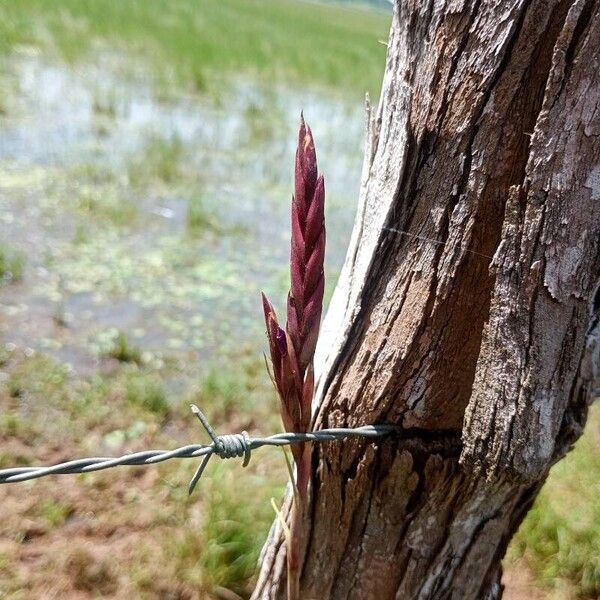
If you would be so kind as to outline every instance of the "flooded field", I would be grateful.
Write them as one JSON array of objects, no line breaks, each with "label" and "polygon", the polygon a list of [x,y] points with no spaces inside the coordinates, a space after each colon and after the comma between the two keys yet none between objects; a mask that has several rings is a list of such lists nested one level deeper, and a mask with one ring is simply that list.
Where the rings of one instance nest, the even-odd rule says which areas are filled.
[{"label": "flooded field", "polygon": [[161,99],[150,82],[125,80],[103,68],[90,65],[72,68],[26,56],[14,61],[5,79],[11,89],[0,124],[0,240],[10,251],[24,257],[21,278],[0,290],[0,335],[9,343],[42,350],[77,367],[88,367],[112,345],[120,331],[150,355],[194,351],[204,359],[247,343],[262,349],[259,290],[283,302],[288,285],[289,212],[295,139],[300,110],[304,110],[317,138],[320,166],[326,176],[328,237],[327,276],[330,290],[334,284],[349,238],[357,196],[362,154],[363,109],[357,97],[345,105],[338,97],[286,88],[262,88],[248,80],[235,80],[218,94]]}]

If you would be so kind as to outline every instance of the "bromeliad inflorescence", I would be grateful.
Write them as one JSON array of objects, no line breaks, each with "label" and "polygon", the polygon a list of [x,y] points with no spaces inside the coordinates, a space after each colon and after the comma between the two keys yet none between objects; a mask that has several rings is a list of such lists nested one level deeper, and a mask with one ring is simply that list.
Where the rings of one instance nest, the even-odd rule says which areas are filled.
[{"label": "bromeliad inflorescence", "polygon": [[273,380],[280,397],[283,423],[287,431],[307,431],[310,424],[311,406],[313,391],[313,359],[319,331],[324,293],[324,263],[325,241],[324,204],[325,193],[323,176],[318,176],[315,147],[311,131],[302,118],[295,164],[295,194],[292,198],[292,229],[290,262],[291,272],[291,289],[288,296],[286,332],[280,327],[273,307],[263,294],[263,303],[273,369]]},{"label": "bromeliad inflorescence", "polygon": [[[287,321],[285,331],[280,325],[272,305],[263,294],[263,304],[272,365],[272,378],[280,399],[280,407],[283,424],[286,431],[306,432],[310,429],[312,400],[314,393],[314,373],[313,362],[322,313],[324,286],[325,223],[324,210],[325,192],[323,175],[318,175],[315,145],[311,131],[302,116],[295,162],[295,193],[292,199],[291,222],[291,253],[290,257],[291,287],[287,301]],[[303,514],[306,504],[310,471],[310,457],[308,444],[301,444],[292,448],[296,471],[296,492],[287,554],[288,566],[288,598],[293,599],[299,596],[298,568],[299,552],[301,544]]]}]

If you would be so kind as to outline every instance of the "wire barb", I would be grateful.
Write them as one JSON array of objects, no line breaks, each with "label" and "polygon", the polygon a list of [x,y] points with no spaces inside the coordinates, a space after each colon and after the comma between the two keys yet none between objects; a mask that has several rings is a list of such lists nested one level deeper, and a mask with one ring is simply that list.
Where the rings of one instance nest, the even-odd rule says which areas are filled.
[{"label": "wire barb", "polygon": [[351,437],[375,438],[401,432],[401,427],[386,424],[361,426],[354,428],[333,428],[304,433],[280,433],[264,438],[250,438],[247,432],[219,436],[211,426],[205,416],[196,405],[192,405],[192,411],[200,421],[212,440],[209,445],[197,444],[184,446],[173,450],[151,450],[128,454],[118,457],[93,457],[73,460],[50,466],[37,466],[0,469],[0,484],[20,482],[58,474],[79,474],[103,470],[119,466],[137,466],[150,465],[176,458],[203,458],[189,485],[189,494],[193,491],[206,467],[210,458],[214,454],[223,459],[239,457],[243,457],[243,467],[247,466],[250,460],[252,450],[265,446],[284,446],[298,443],[336,441]]},{"label": "wire barb", "polygon": [[[243,430],[241,434],[234,434],[218,436],[203,413],[195,404],[191,404],[191,410],[197,417],[213,441],[213,452],[223,459],[244,456],[243,467],[248,466],[251,456],[250,439],[247,432]],[[206,467],[212,454],[208,454],[203,460],[193,476],[188,488],[188,494],[191,495]]]}]

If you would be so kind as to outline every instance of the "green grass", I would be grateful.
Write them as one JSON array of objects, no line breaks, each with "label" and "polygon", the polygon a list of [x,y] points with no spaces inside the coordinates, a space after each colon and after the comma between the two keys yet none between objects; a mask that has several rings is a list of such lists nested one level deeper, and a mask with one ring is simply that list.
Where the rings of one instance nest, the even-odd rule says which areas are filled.
[{"label": "green grass", "polygon": [[85,58],[98,49],[107,49],[117,53],[123,50],[147,61],[157,75],[169,84],[182,84],[192,91],[204,91],[214,77],[229,73],[244,73],[274,81],[292,81],[302,85],[313,84],[352,90],[361,95],[365,90],[378,94],[385,58],[385,46],[378,41],[387,39],[390,14],[362,8],[323,5],[295,0],[152,0],[60,0],[30,0],[23,2],[0,0],[0,52],[7,53],[17,45],[32,44],[70,61]]},{"label": "green grass", "polygon": [[63,524],[72,513],[73,512],[73,508],[67,504],[53,499],[43,500],[39,508],[40,515],[47,523],[50,528],[54,529]]},{"label": "green grass", "polygon": [[116,117],[117,113],[117,101],[114,94],[102,94],[96,93],[92,103],[92,109],[95,115],[112,119]]},{"label": "green grass", "polygon": [[[4,384],[10,398],[23,398],[27,396],[38,397],[38,396],[51,398],[58,397],[63,393],[68,381],[68,372],[66,368],[52,359],[41,354],[34,354],[33,356],[21,359],[12,369]],[[8,357],[3,360],[8,361]]]},{"label": "green grass", "polygon": [[128,166],[128,177],[130,185],[135,188],[144,189],[148,187],[154,182],[158,181],[167,184],[173,184],[180,178],[181,172],[180,164],[183,157],[184,148],[182,143],[177,137],[165,138],[154,135],[149,135],[141,155],[136,155]]},{"label": "green grass", "polygon": [[164,548],[165,555],[170,557],[175,578],[192,586],[208,589],[220,597],[218,590],[222,588],[246,597],[251,586],[262,544],[274,517],[269,498],[274,497],[279,501],[283,494],[284,482],[275,483],[263,476],[246,471],[243,475],[244,494],[240,494],[239,479],[236,466],[219,462],[212,465],[202,483],[202,493],[206,501],[203,513],[203,526],[197,530],[183,527],[178,535],[169,541]]},{"label": "green grass", "polygon": [[276,430],[280,426],[277,416],[277,404],[273,387],[267,375],[264,360],[257,356],[241,356],[229,357],[229,362],[211,364],[202,376],[190,399],[204,410],[209,418],[219,423],[225,423],[236,419],[254,417],[267,431]]},{"label": "green grass", "polygon": [[121,362],[129,362],[139,364],[142,362],[141,351],[130,342],[127,336],[124,332],[120,331],[114,341],[112,346],[107,351],[105,355],[106,357],[113,358]]},{"label": "green grass", "polygon": [[166,417],[169,411],[169,407],[164,388],[162,382],[158,376],[154,376],[150,374],[133,372],[126,377],[125,384],[125,399],[131,405],[139,407],[145,411],[162,418]]},{"label": "green grass", "polygon": [[229,465],[220,462],[212,472],[211,483],[206,491],[210,496],[203,535],[205,543],[201,552],[195,555],[208,580],[209,587],[224,587],[242,595],[255,571],[262,543],[274,516],[268,497],[274,494],[278,499],[282,496],[283,485],[274,485],[263,477],[248,474],[244,476],[244,493],[240,494],[239,479]]},{"label": "green grass", "polygon": [[2,87],[0,87],[0,117],[5,116],[8,114],[8,95],[6,90]]},{"label": "green grass", "polygon": [[199,394],[201,400],[208,401],[226,413],[236,408],[239,402],[244,400],[248,390],[246,382],[246,378],[244,374],[234,369],[212,367],[202,379]]},{"label": "green grass", "polygon": [[106,221],[118,226],[123,226],[131,224],[137,216],[138,212],[138,208],[131,198],[125,197],[116,190],[105,186],[86,186],[84,185],[76,201],[76,208],[83,213],[89,218],[97,219],[99,222]]},{"label": "green grass", "polygon": [[[256,568],[258,555],[273,518],[270,497],[280,501],[287,477],[280,451],[266,449],[243,471],[239,461],[211,462],[197,492],[188,498],[187,485],[197,461],[173,461],[145,469],[126,468],[63,479],[46,479],[35,482],[36,492],[23,501],[23,487],[2,487],[0,494],[4,509],[0,533],[10,548],[5,559],[0,555],[0,595],[22,589],[25,597],[74,596],[83,592],[118,596],[128,593],[134,597],[230,597],[232,591],[248,598]],[[164,370],[148,370],[131,363],[113,363],[108,371],[82,377],[52,359],[36,353],[32,356],[0,346],[0,443],[0,467],[7,467],[84,456],[102,451],[109,455],[146,448],[170,448],[208,439],[190,413],[187,399],[201,401],[220,433],[246,428],[255,434],[274,432],[272,391],[261,360],[246,353],[223,361],[229,368],[213,366],[201,378],[196,370],[180,380],[171,402],[179,397],[186,410],[169,410],[166,391],[175,376],[181,376],[185,365],[176,363]],[[36,575],[25,582],[18,575],[27,560],[25,540],[34,537],[40,561],[31,567]]]},{"label": "green grass", "polygon": [[[97,225],[104,228],[116,226],[124,228],[134,224],[138,218],[140,213],[138,199],[125,186],[119,173],[105,165],[91,162],[83,162],[69,167],[65,172],[65,179],[52,190],[52,197],[53,203],[60,203],[61,208],[72,210],[79,220],[74,237],[75,243],[84,243],[89,240],[90,223],[94,232]],[[55,214],[53,207],[51,215]]]},{"label": "green grass", "polygon": [[0,284],[4,281],[19,281],[22,279],[26,261],[25,256],[22,252],[18,252],[12,251],[0,244]]},{"label": "green grass", "polygon": [[600,405],[596,404],[592,409],[584,435],[577,443],[573,451],[553,468],[545,485],[514,539],[509,554],[509,560],[523,557],[540,583],[549,588],[559,588],[563,583],[574,589],[578,598],[600,598]]},{"label": "green grass", "polygon": [[186,216],[186,224],[188,232],[194,236],[200,235],[207,231],[217,231],[219,228],[212,213],[208,210],[202,197],[197,195],[189,199]]},{"label": "green grass", "polygon": [[27,440],[32,438],[37,433],[35,427],[26,419],[17,414],[11,413],[4,413],[0,415],[0,436],[6,437],[17,438],[23,440]]}]

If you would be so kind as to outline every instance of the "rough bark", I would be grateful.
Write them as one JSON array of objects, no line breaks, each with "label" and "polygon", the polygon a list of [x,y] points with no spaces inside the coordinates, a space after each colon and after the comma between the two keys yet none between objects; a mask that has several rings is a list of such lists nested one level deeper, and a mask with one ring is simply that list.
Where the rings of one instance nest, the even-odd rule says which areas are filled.
[{"label": "rough bark", "polygon": [[[403,426],[403,435],[377,443],[323,444],[313,450],[312,492],[301,583],[304,598],[492,599],[502,597],[500,561],[510,539],[535,498],[552,464],[563,456],[581,433],[599,359],[598,326],[600,263],[600,3],[593,0],[471,1],[409,1],[395,4],[382,92],[376,117],[369,114],[366,153],[358,215],[346,262],[322,330],[318,354],[319,380],[314,428],[392,422]],[[286,549],[276,523],[265,547],[255,598],[284,598]]]}]

